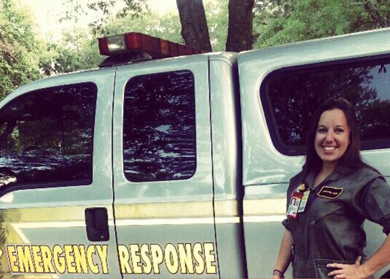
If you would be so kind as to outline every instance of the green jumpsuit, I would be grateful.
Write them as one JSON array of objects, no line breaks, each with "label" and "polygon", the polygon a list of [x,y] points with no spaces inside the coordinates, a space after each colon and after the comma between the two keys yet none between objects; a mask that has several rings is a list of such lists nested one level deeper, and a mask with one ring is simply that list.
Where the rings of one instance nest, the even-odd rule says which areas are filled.
[{"label": "green jumpsuit", "polygon": [[[370,168],[363,168],[356,170],[338,166],[335,171],[313,190],[310,190],[309,199],[304,212],[298,213],[296,218],[290,217],[283,221],[283,225],[293,234],[293,278],[328,278],[328,273],[332,270],[325,266],[332,262],[353,264],[359,255],[364,258],[363,250],[366,245],[366,236],[362,226],[365,218],[381,225],[387,235],[390,231],[390,188],[383,176]],[[303,171],[291,179],[287,193],[287,207],[293,193],[301,183],[305,183],[306,187],[311,188],[315,177],[314,173],[307,174]]]}]

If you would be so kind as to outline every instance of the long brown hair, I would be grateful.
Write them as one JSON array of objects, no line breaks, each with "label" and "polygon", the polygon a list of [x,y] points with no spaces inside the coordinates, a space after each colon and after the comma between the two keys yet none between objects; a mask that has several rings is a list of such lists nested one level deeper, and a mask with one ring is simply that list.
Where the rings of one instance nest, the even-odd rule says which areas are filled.
[{"label": "long brown hair", "polygon": [[350,144],[345,152],[339,160],[338,165],[354,169],[365,167],[373,168],[363,162],[360,155],[360,141],[359,128],[354,107],[351,103],[341,97],[340,99],[330,99],[326,101],[317,109],[312,118],[308,133],[306,144],[306,160],[303,168],[309,171],[317,171],[322,167],[322,162],[315,149],[314,143],[319,120],[323,112],[335,109],[339,109],[344,112],[350,131]]}]

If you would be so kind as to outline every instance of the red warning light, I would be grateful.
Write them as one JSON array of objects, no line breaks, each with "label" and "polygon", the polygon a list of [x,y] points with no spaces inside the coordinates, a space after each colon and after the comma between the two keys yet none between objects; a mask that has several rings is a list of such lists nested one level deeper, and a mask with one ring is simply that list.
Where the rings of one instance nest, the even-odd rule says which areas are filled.
[{"label": "red warning light", "polygon": [[196,50],[193,48],[175,43],[165,40],[140,33],[133,32],[124,34],[101,38],[99,38],[99,46],[100,54],[110,56],[117,54],[124,53],[146,53],[155,58],[171,57],[184,55],[188,55],[202,53],[202,51]]}]

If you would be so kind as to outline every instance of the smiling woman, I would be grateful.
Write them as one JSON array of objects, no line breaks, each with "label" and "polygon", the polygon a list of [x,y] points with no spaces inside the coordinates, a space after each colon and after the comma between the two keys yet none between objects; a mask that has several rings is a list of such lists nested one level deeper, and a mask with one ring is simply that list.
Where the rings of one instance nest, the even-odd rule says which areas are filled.
[{"label": "smiling woman", "polygon": [[390,236],[388,236],[384,244],[370,259],[366,260],[363,251],[366,241],[366,237],[362,224],[366,218],[383,226],[385,234],[390,234],[390,206],[387,201],[390,197],[390,188],[385,179],[379,172],[362,161],[359,150],[360,145],[359,131],[354,108],[346,99],[330,99],[320,106],[314,114],[308,133],[308,138],[306,142],[306,161],[301,172],[291,179],[287,194],[288,205],[287,210],[287,219],[282,222],[286,229],[281,244],[274,274],[274,278],[282,278],[294,254],[293,269],[293,278],[302,278],[366,278],[379,270],[390,262]]},{"label": "smiling woman", "polygon": [[337,161],[342,157],[350,143],[350,130],[348,124],[347,119],[343,111],[339,109],[332,109],[334,110],[324,111],[319,120],[318,126],[315,138],[315,149],[318,155],[322,161],[324,166],[326,166],[331,169],[337,165]]},{"label": "smiling woman", "polygon": [[309,134],[306,144],[306,159],[305,168],[313,169],[325,178],[333,171],[338,164],[345,165],[354,168],[366,167],[360,156],[360,145],[359,128],[354,107],[349,102],[344,99],[332,99],[322,104],[314,114],[309,130]]}]

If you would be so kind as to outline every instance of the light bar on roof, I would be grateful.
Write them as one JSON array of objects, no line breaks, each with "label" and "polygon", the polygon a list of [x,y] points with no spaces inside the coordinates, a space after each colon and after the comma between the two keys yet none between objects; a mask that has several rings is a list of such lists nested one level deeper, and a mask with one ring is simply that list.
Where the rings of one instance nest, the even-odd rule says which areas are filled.
[{"label": "light bar on roof", "polygon": [[196,54],[201,52],[190,47],[182,45],[158,38],[154,37],[144,34],[133,32],[124,34],[101,38],[99,38],[99,46],[100,54],[108,56],[112,56],[117,54],[128,53],[146,53],[154,58],[171,57],[185,55]]}]

